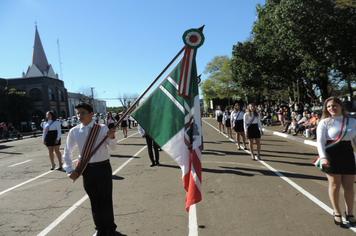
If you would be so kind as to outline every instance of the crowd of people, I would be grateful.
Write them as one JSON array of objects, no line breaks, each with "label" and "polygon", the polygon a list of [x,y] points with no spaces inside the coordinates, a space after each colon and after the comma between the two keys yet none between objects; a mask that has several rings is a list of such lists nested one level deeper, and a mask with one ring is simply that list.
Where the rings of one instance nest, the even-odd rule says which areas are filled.
[{"label": "crowd of people", "polygon": [[[308,138],[316,139],[316,129],[321,118],[323,102],[316,102],[304,104],[304,105],[293,102],[279,102],[260,104],[256,106],[256,111],[259,115],[259,119],[262,126],[281,125],[281,132],[287,132],[293,136],[302,135]],[[248,108],[247,104],[241,104],[237,103],[234,107],[227,106],[223,111],[222,106],[218,106],[215,112],[215,116],[219,123],[219,132],[225,133],[225,128],[228,136],[232,139],[232,130],[234,130],[234,126],[232,126],[232,118],[236,119],[235,116],[240,111],[245,112]],[[236,132],[237,137],[236,141],[240,140],[240,136],[244,137],[241,133],[242,131]],[[238,120],[243,119],[242,115],[237,117]],[[238,105],[238,111],[236,108]]]},{"label": "crowd of people", "polygon": [[8,140],[6,139],[14,140],[14,135],[18,136],[17,135],[17,132],[15,135],[15,127],[10,123],[6,124],[5,122],[1,122],[0,125],[0,143],[4,141],[2,140]]},{"label": "crowd of people", "polygon": [[[17,128],[11,123],[6,124],[5,122],[0,122],[0,143],[8,141],[12,141],[16,139],[22,139],[23,135],[18,126]],[[92,118],[95,123],[108,125],[109,129],[115,126],[121,117],[123,113],[114,113],[108,112],[106,116],[101,113],[95,113]],[[76,116],[66,118],[65,120],[61,117],[56,118],[60,125],[61,129],[60,133],[64,134],[65,130],[69,130],[74,127],[81,123]],[[122,122],[118,126],[121,131],[122,129],[125,139],[127,136],[127,128],[131,129],[133,127],[137,127],[137,123],[131,116],[126,116]],[[39,132],[44,130],[44,126],[47,121],[47,117],[41,121],[40,125],[40,129],[39,131],[34,122],[30,121],[29,125],[31,129],[33,137],[37,136]]]}]

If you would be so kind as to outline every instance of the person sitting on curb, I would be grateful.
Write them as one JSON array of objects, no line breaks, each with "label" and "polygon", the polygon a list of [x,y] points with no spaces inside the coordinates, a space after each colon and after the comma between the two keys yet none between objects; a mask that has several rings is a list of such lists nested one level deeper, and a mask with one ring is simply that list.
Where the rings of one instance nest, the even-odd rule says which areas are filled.
[{"label": "person sitting on curb", "polygon": [[305,116],[298,122],[298,126],[294,134],[292,135],[295,136],[300,132],[304,131],[306,128],[306,127],[311,125],[310,120],[310,114],[306,113],[305,112]]}]

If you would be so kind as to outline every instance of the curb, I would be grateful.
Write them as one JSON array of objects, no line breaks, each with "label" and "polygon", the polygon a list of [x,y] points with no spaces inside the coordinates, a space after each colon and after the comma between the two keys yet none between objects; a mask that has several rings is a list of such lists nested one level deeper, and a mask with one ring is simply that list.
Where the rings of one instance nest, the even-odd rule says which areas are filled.
[{"label": "curb", "polygon": [[315,141],[305,140],[301,138],[293,137],[295,136],[288,135],[284,133],[273,131],[263,128],[263,131],[275,135],[285,138],[302,143],[316,147],[317,146]]}]

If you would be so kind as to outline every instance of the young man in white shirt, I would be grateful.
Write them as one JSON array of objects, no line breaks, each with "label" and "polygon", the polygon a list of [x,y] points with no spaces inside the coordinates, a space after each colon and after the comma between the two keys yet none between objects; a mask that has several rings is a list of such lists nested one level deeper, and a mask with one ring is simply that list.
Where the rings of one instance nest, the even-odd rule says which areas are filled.
[{"label": "young man in white shirt", "polygon": [[[115,129],[109,130],[106,125],[100,125],[100,130],[95,143],[94,148],[98,146],[102,139],[107,135],[108,137],[104,143],[91,158],[87,166],[83,172],[83,182],[84,188],[90,199],[93,217],[96,228],[96,231],[93,236],[110,236],[115,235],[117,225],[114,222],[114,218],[112,196],[112,169],[109,161],[110,155],[108,151],[108,147],[112,150],[116,150]],[[94,125],[96,125],[92,119],[93,115],[93,109],[89,104],[83,103],[78,103],[75,107],[78,119],[82,123],[70,129],[63,155],[64,163],[63,167],[65,168],[69,178],[76,180],[80,174],[72,168],[73,152],[77,145],[80,154],[77,160],[80,160],[82,151],[86,141],[87,136]]]}]

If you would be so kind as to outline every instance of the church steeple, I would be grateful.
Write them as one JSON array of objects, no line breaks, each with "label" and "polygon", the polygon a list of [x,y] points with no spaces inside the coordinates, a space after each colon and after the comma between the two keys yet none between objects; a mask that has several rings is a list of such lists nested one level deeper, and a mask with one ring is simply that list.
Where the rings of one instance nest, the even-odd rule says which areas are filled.
[{"label": "church steeple", "polygon": [[24,77],[30,77],[47,76],[52,78],[59,79],[58,78],[55,74],[52,67],[48,62],[41,42],[37,27],[37,24],[35,27],[35,34],[33,50],[32,57],[31,65],[29,67],[26,74],[25,73]]},{"label": "church steeple", "polygon": [[33,66],[34,63],[42,73],[45,71],[47,71],[48,67],[49,67],[47,59],[42,45],[38,31],[37,27],[36,25],[34,43],[33,50],[31,66]]}]

